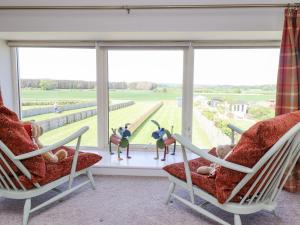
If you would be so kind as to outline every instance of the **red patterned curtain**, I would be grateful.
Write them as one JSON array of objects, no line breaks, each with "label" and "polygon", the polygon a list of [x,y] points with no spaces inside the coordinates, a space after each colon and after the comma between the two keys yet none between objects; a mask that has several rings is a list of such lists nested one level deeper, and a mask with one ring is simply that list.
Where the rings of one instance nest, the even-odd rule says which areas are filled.
[{"label": "red patterned curtain", "polygon": [[0,106],[3,105],[3,101],[1,93],[1,85],[0,87]]},{"label": "red patterned curtain", "polygon": [[[300,7],[293,7],[285,10],[285,17],[282,38],[281,46],[279,67],[277,83],[276,104],[276,115],[278,115],[298,110],[300,109]],[[298,161],[297,165],[292,173],[285,186],[286,191],[295,192],[300,189],[300,162]]]}]

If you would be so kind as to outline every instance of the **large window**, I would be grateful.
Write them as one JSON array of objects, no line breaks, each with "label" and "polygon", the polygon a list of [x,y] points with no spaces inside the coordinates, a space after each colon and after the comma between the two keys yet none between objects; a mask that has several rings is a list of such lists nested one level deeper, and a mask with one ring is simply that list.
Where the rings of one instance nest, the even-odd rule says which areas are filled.
[{"label": "large window", "polygon": [[222,49],[196,49],[194,63],[194,95],[193,128],[193,142],[200,147],[209,147],[221,144],[230,143],[230,129],[226,126],[230,123],[244,130],[245,130],[258,121],[269,118],[274,116],[275,95],[279,55],[279,49],[275,48],[238,48]]},{"label": "large window", "polygon": [[[151,136],[152,132],[157,130],[157,126],[150,120],[155,120],[164,128],[174,132],[181,133],[182,91],[183,55],[183,50],[108,50],[109,96],[109,102],[110,106],[109,119],[109,130],[111,134],[111,128],[118,128],[125,125],[126,123],[130,123],[129,128],[133,134],[129,141],[133,144],[155,144],[155,140]],[[119,105],[116,111],[114,105]]]},{"label": "large window", "polygon": [[[87,146],[97,146],[97,142],[106,147],[107,141],[103,136],[112,134],[112,129],[118,129],[128,123],[132,135],[129,140],[132,145],[141,144],[138,148],[153,146],[157,140],[152,138],[152,132],[157,130],[157,125],[151,121],[157,121],[164,128],[174,133],[182,133],[182,117],[189,115],[193,111],[193,118],[183,118],[185,132],[192,125],[192,142],[200,148],[209,148],[216,145],[230,143],[230,129],[226,127],[230,123],[245,130],[258,121],[274,116],[275,94],[279,54],[279,48],[204,48],[194,49],[194,58],[185,56],[187,46],[171,48],[157,47],[122,47],[106,46],[101,49],[75,48],[18,48],[21,107],[23,121],[33,120],[41,125],[45,132],[41,138],[43,143],[47,145],[65,137],[83,126],[89,126],[90,130],[83,136],[82,145]],[[108,96],[109,108],[108,118],[105,111],[107,106],[105,101],[99,101],[103,94]],[[102,52],[98,58],[101,67],[96,75],[96,51]],[[192,73],[194,69],[194,83],[190,84]],[[96,87],[96,77],[105,82],[98,82],[99,87]],[[194,68],[189,68],[188,65],[192,65],[189,60],[194,60]],[[101,111],[97,110],[96,102],[100,103]],[[102,53],[107,51],[108,58],[102,57]],[[95,89],[100,87],[98,97]],[[189,99],[193,93],[193,100]],[[106,86],[108,80],[108,90]],[[107,131],[107,121],[109,125]]]},{"label": "large window", "polygon": [[96,78],[96,53],[95,49],[71,48],[18,48],[19,58],[19,74],[21,90],[20,92],[22,117],[23,121],[34,121],[44,128],[44,133],[41,137],[42,143],[46,145],[53,143],[66,137],[78,129],[83,126],[89,126],[90,130],[83,136],[82,143],[83,146],[97,146],[97,115],[95,82]]}]

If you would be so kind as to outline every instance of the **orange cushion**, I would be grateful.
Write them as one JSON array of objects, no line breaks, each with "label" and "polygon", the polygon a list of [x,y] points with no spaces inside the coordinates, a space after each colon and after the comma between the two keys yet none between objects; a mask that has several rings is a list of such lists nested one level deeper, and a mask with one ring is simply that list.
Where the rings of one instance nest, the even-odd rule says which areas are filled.
[{"label": "orange cushion", "polygon": [[[35,145],[29,136],[24,128],[22,122],[18,118],[16,114],[2,105],[0,108],[0,139],[12,152],[16,156],[34,151],[38,149],[37,145]],[[27,168],[32,175],[40,178],[45,176],[46,168],[45,162],[41,156],[37,156],[32,158],[28,159],[22,161],[23,165]],[[21,173],[17,167],[5,156],[5,157],[9,164],[16,173]],[[1,166],[10,174],[8,169],[4,164],[4,162],[0,160]]]},{"label": "orange cushion", "polygon": [[[203,175],[196,173],[197,169],[201,166],[208,166],[212,163],[207,160],[200,157],[189,161],[190,170],[191,170],[192,181],[194,185],[196,185],[210,194],[215,196],[216,194],[215,178],[210,177],[207,175]],[[174,176],[182,180],[186,181],[185,169],[184,168],[184,163],[173,163],[175,164],[168,165],[163,168],[165,171]],[[209,153],[216,156],[216,152],[214,147]]]},{"label": "orange cushion", "polygon": [[[74,149],[66,147],[62,147],[56,150],[53,150],[54,154],[57,150],[64,149],[68,152],[68,157],[60,162],[58,163],[46,163],[46,174],[44,178],[35,181],[42,185],[44,185],[49,183],[69,174],[70,174],[72,165],[72,163],[75,151]],[[93,165],[102,159],[102,157],[98,155],[93,153],[79,152],[76,171],[80,171],[81,170],[89,167]],[[19,178],[22,183],[25,187],[26,189],[30,189],[33,188],[33,184],[27,179],[23,175],[19,177]]]},{"label": "orange cushion", "polygon": [[[231,162],[252,168],[271,147],[290,129],[298,123],[300,122],[300,111],[294,112],[278,116],[274,118],[258,122],[247,130],[241,137],[241,138],[231,153],[226,160]],[[232,191],[245,175],[244,173],[237,172],[233,170],[225,168],[220,166],[216,170],[216,194],[218,199],[220,203],[224,203],[228,198]],[[253,183],[255,178],[249,181],[247,185],[241,190],[237,197],[244,195]]]}]

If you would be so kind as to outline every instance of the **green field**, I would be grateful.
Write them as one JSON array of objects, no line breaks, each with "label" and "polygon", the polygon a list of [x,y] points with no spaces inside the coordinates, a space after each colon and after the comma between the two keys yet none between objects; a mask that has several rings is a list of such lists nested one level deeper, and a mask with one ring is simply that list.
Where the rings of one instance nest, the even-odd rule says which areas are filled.
[{"label": "green field", "polygon": [[[175,133],[181,133],[181,107],[177,106],[176,98],[181,97],[181,88],[168,88],[160,91],[132,90],[109,90],[110,101],[123,100],[132,100],[137,103],[125,108],[110,112],[109,115],[109,128],[117,128],[127,123],[131,123],[142,115],[159,101],[163,101],[164,105],[141,125],[134,133],[130,139],[131,143],[138,144],[154,144],[155,140],[151,136],[152,132],[158,128],[149,120],[157,120],[165,129],[170,129],[173,124]],[[96,101],[96,90],[82,90],[76,89],[54,90],[26,89],[21,89],[21,100],[25,102],[59,101],[69,100],[80,101]],[[82,145],[89,146],[97,146],[97,116],[94,116],[45,133],[42,137],[43,144],[49,144],[62,139],[83,126],[89,126],[90,130],[83,136]],[[275,98],[274,94],[270,92],[261,92],[253,93],[249,91],[246,93],[195,93],[195,95],[202,95],[210,98],[221,98],[228,101],[241,101],[252,102],[270,100]],[[211,143],[209,142],[208,135],[197,121],[193,117],[193,142],[200,147],[211,147]],[[55,113],[46,114],[25,118],[23,120],[34,120],[39,121],[80,111],[90,109],[96,107],[87,107],[87,108],[65,111],[59,114]],[[235,124],[244,129],[248,128],[252,122],[232,119],[231,123]],[[31,107],[39,107],[34,105],[32,106],[24,106],[23,109],[27,109]]]}]

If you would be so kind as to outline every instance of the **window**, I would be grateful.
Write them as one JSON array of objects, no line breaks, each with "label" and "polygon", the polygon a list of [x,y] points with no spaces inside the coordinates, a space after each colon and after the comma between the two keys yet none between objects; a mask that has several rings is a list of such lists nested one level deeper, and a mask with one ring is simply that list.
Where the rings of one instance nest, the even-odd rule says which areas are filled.
[{"label": "window", "polygon": [[109,102],[110,106],[109,119],[109,130],[111,135],[111,128],[116,129],[130,122],[129,128],[133,134],[130,139],[130,144],[138,144],[151,145],[155,144],[155,140],[151,136],[152,132],[157,130],[157,126],[150,120],[155,120],[164,128],[174,132],[181,133],[181,124],[182,108],[181,108],[183,61],[183,50],[108,50],[108,57],[109,93]]},{"label": "window", "polygon": [[18,48],[19,62],[20,93],[22,121],[34,121],[43,127],[44,133],[41,137],[42,144],[51,144],[66,137],[78,129],[83,126],[89,126],[90,130],[83,137],[81,142],[83,146],[97,146],[97,121],[96,88],[95,84],[96,76],[96,53],[95,49],[74,48]]},{"label": "window", "polygon": [[193,126],[193,142],[200,147],[211,147],[221,144],[230,143],[230,130],[226,125],[230,123],[244,130],[245,130],[258,121],[269,118],[274,116],[275,106],[275,96],[279,54],[279,49],[275,48],[249,48],[245,49],[239,48],[223,49],[196,49],[194,63],[194,95]]}]

